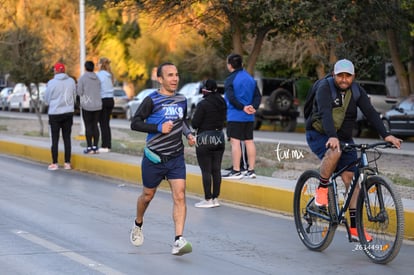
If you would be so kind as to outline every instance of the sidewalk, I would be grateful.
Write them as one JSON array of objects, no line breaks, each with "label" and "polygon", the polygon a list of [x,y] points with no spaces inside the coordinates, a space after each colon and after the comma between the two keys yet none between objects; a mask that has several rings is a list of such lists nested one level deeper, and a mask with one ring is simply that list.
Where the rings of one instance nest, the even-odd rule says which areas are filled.
[{"label": "sidewalk", "polygon": [[[223,180],[221,190],[220,200],[229,202],[292,215],[293,209],[293,193],[296,181],[259,176],[255,179],[229,180]],[[113,178],[132,183],[141,184],[141,171],[140,167],[141,161],[140,157],[125,155],[114,153],[108,153],[93,155],[84,155],[78,141],[74,140],[72,144],[72,165],[75,170]],[[15,137],[0,134],[0,153],[8,154],[33,160],[38,162],[45,163],[45,169],[48,173],[46,165],[50,162],[50,148],[49,139],[45,138],[19,136]],[[187,192],[203,197],[203,192],[199,166],[187,165]],[[414,200],[403,199],[403,203],[405,212],[405,238],[414,240]],[[63,165],[63,152],[59,153],[59,164]],[[161,186],[163,188],[168,188],[168,184],[164,181]],[[63,145],[61,142],[59,146],[62,152]]]}]

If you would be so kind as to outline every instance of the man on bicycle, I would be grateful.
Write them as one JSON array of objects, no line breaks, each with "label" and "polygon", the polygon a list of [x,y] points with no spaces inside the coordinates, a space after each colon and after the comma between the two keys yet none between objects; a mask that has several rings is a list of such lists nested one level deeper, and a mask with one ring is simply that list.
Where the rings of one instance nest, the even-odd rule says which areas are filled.
[{"label": "man on bicycle", "polygon": [[[327,185],[333,172],[343,167],[357,159],[357,155],[356,151],[341,152],[340,143],[354,143],[352,137],[352,132],[357,116],[357,108],[358,106],[367,119],[374,127],[385,141],[390,142],[399,149],[402,141],[399,139],[387,133],[379,115],[372,105],[364,89],[359,85],[359,91],[352,91],[351,87],[355,77],[355,72],[353,63],[345,58],[336,62],[332,76],[336,93],[336,97],[332,98],[331,87],[327,79],[322,81],[316,91],[312,112],[306,121],[306,136],[307,142],[312,152],[316,154],[321,161],[320,170],[320,183],[315,196],[315,204],[320,207],[324,207],[328,205],[328,190]],[[350,232],[353,239],[359,240],[355,222],[356,204],[359,191],[359,186],[357,186],[351,199],[349,208],[350,220]],[[341,176],[347,188],[351,182],[355,171],[345,171]],[[372,237],[367,233],[365,233],[367,241],[371,241]],[[361,94],[357,97],[350,95],[357,92]]]}]

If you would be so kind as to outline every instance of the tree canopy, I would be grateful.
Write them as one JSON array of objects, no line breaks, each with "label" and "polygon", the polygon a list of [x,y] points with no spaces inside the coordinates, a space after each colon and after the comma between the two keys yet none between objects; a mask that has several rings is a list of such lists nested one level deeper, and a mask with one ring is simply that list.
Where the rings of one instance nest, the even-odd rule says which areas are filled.
[{"label": "tree canopy", "polygon": [[[323,76],[330,70],[333,63],[340,58],[349,58],[356,64],[358,75],[365,78],[380,80],[384,61],[392,60],[403,96],[414,91],[414,0],[379,1],[375,0],[360,1],[338,0],[333,1],[311,0],[302,1],[294,0],[205,0],[201,1],[189,0],[176,1],[148,0],[88,0],[86,10],[86,31],[87,59],[95,61],[102,55],[112,60],[113,71],[116,79],[141,88],[148,85],[153,68],[163,61],[170,60],[179,65],[184,81],[198,80],[205,77],[222,79],[226,73],[224,57],[233,52],[243,54],[246,69],[253,74],[257,69],[272,76]],[[16,62],[11,58],[10,47],[5,46],[17,42],[9,39],[24,29],[41,47],[39,55],[45,67],[50,67],[57,61],[65,62],[69,73],[77,78],[80,72],[79,57],[79,0],[62,1],[48,0],[0,0],[0,10],[3,15],[0,20],[0,71],[11,71]]]}]

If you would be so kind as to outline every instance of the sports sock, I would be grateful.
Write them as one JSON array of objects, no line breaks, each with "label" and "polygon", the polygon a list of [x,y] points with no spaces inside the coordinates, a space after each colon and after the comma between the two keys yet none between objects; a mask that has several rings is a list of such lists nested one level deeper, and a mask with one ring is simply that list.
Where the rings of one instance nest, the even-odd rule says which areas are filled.
[{"label": "sports sock", "polygon": [[135,221],[135,225],[141,228],[143,224],[143,222],[139,223],[137,223],[136,219]]},{"label": "sports sock", "polygon": [[320,188],[326,188],[328,185],[329,179],[325,178],[324,178],[321,176],[319,177],[320,183],[318,187],[318,188],[322,187]]},{"label": "sports sock", "polygon": [[349,211],[350,219],[350,226],[351,228],[355,228],[356,226],[356,209],[351,209],[350,207]]}]

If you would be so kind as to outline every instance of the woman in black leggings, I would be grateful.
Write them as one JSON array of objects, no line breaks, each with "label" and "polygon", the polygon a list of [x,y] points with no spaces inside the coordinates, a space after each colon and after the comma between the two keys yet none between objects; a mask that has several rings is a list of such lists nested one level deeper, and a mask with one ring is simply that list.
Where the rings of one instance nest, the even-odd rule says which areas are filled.
[{"label": "woman in black leggings", "polygon": [[101,83],[101,88],[102,108],[100,113],[100,117],[99,122],[101,132],[102,144],[99,152],[105,153],[110,151],[111,147],[111,137],[110,120],[113,108],[114,108],[114,89],[113,85],[114,81],[109,59],[104,57],[99,59],[98,65],[99,69],[97,75]]},{"label": "woman in black leggings", "polygon": [[223,155],[225,148],[225,139],[223,129],[226,118],[226,104],[221,94],[217,92],[217,83],[213,80],[205,80],[201,89],[203,93],[203,99],[198,105],[191,123],[193,128],[197,130],[197,135],[196,152],[197,158],[202,174],[204,194],[205,199],[195,204],[195,207],[204,208],[210,208],[219,206],[218,198],[220,193],[221,181],[221,164]]}]

